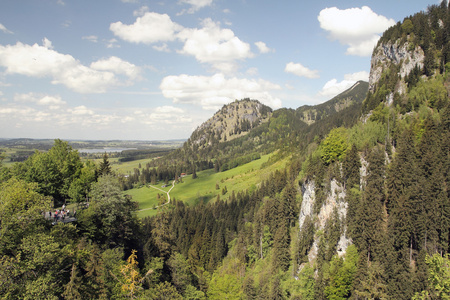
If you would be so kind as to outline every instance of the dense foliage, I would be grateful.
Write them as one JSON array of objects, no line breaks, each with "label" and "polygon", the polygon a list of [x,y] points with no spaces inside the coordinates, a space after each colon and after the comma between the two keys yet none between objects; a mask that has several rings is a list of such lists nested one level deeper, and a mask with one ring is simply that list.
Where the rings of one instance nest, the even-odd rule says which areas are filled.
[{"label": "dense foliage", "polygon": [[[434,71],[413,69],[405,79],[398,75],[399,66],[392,64],[386,68],[374,90],[368,94],[362,106],[361,90],[346,91],[338,110],[331,110],[339,102],[331,102],[321,106],[271,111],[263,106],[260,112],[267,120],[236,122],[229,140],[203,126],[181,149],[137,169],[128,177],[114,175],[106,153],[100,163],[83,161],[67,142],[56,140],[48,151],[39,151],[8,169],[0,165],[0,297],[4,299],[450,299],[450,103],[449,98],[450,70],[434,65]],[[191,206],[175,199],[158,209],[156,216],[139,220],[136,215],[137,205],[122,191],[137,185],[175,180],[181,173],[191,174],[194,179],[201,170],[214,168],[218,173],[259,158],[265,153],[273,153],[265,166],[272,165],[274,171],[252,189],[222,193],[215,201]],[[385,33],[380,43],[395,39],[408,39],[429,50],[446,65],[447,32],[449,9],[445,2],[398,24]],[[77,214],[64,222],[50,216],[62,203],[76,203]],[[250,108],[245,100],[222,109],[232,114]],[[129,157],[149,154],[133,150]],[[406,84],[407,90],[399,91],[400,84]]]}]

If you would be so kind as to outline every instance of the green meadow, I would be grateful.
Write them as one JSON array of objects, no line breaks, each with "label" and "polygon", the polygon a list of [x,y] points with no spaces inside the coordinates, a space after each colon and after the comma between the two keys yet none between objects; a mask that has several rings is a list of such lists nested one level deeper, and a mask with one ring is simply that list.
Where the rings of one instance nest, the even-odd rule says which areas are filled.
[{"label": "green meadow", "polygon": [[[170,193],[171,200],[183,201],[190,206],[196,205],[201,202],[206,203],[216,200],[218,195],[222,199],[228,199],[232,193],[247,190],[251,191],[255,189],[257,184],[268,177],[270,173],[285,166],[286,160],[276,162],[272,164],[268,162],[271,155],[264,155],[259,159],[227,171],[217,173],[212,170],[207,170],[196,173],[198,177],[194,179],[189,175],[183,178],[181,182],[177,183]],[[125,191],[125,194],[131,195],[134,201],[139,202],[139,207],[138,216],[141,218],[157,214],[157,209],[151,209],[160,203],[164,203],[168,200],[166,194],[148,186]],[[171,184],[164,188],[162,188],[163,183],[158,183],[157,187],[167,192],[171,188]],[[222,193],[225,186],[227,192],[223,195]],[[160,200],[156,197],[160,194]]]}]

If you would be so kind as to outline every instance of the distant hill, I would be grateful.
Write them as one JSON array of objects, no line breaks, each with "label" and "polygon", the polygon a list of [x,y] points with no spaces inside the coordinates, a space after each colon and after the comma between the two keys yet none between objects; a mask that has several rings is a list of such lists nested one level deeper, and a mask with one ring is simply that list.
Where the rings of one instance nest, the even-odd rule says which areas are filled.
[{"label": "distant hill", "polygon": [[194,144],[198,146],[207,146],[219,142],[225,142],[243,136],[262,123],[268,121],[272,114],[272,109],[256,100],[244,99],[240,101],[237,100],[227,105],[225,105],[218,111],[211,118],[205,122],[194,131],[189,139],[188,143]]},{"label": "distant hill", "polygon": [[297,109],[282,108],[274,111],[269,107],[256,100],[244,99],[235,101],[224,106],[194,131],[189,139],[184,143],[183,147],[170,154],[167,159],[189,173],[193,169],[192,164],[196,164],[199,169],[211,168],[217,161],[216,168],[222,170],[218,165],[237,166],[236,161],[245,162],[252,158],[259,156],[254,154],[266,154],[280,149],[280,145],[284,145],[281,152],[287,155],[294,149],[300,150],[314,140],[319,141],[333,128],[342,126],[349,127],[355,124],[360,116],[361,106],[368,89],[368,83],[360,80],[350,88],[326,102],[315,106],[303,106]]}]

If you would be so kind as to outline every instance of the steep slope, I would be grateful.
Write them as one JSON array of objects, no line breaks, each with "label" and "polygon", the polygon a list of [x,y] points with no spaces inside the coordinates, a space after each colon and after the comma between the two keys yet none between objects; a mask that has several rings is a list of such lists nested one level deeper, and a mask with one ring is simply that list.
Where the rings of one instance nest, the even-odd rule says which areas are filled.
[{"label": "steep slope", "polygon": [[[438,253],[443,256],[450,251],[450,194],[448,188],[450,181],[449,165],[450,131],[450,39],[448,34],[450,26],[450,9],[445,1],[439,6],[430,6],[427,11],[409,17],[386,31],[374,50],[371,61],[369,92],[363,103],[361,121],[351,128],[329,132],[304,164],[304,177],[302,183],[302,201],[299,216],[300,244],[299,253],[300,275],[315,263],[316,267],[316,283],[320,293],[331,292],[334,270],[324,270],[324,266],[333,266],[337,260],[332,255],[346,255],[347,246],[354,244],[359,254],[360,265],[357,277],[345,297],[359,298],[409,299],[423,290],[431,295],[435,292],[431,283],[426,281],[426,274],[429,266],[425,257]],[[330,162],[324,160],[324,153],[329,150],[342,153],[342,158]]]},{"label": "steep slope", "polygon": [[350,88],[327,102],[314,106],[303,106],[296,110],[283,108],[273,112],[270,108],[254,100],[245,99],[240,101],[236,101],[225,106],[211,118],[196,129],[184,146],[185,151],[191,149],[199,153],[208,153],[208,159],[219,158],[221,154],[229,154],[236,145],[246,145],[239,150],[240,155],[245,155],[258,149],[266,153],[274,151],[281,145],[299,146],[306,139],[311,140],[316,135],[321,135],[334,127],[353,125],[357,120],[362,102],[367,92],[368,83],[360,81]]},{"label": "steep slope", "polygon": [[336,96],[330,100],[324,103],[318,105],[312,106],[307,105],[297,108],[296,112],[300,119],[309,125],[310,125],[333,114],[337,113],[353,105],[360,105],[365,98],[368,90],[368,83],[363,81],[359,81],[347,90]]},{"label": "steep slope", "polygon": [[403,108],[403,113],[418,107],[407,94],[416,86],[420,78],[427,79],[443,73],[449,68],[450,56],[450,17],[446,1],[442,1],[441,6],[433,5],[429,7],[427,12],[421,12],[407,18],[387,30],[380,39],[372,55],[369,82],[369,94],[363,105],[363,114],[375,109],[382,101],[390,104],[399,105]]},{"label": "steep slope", "polygon": [[207,146],[216,143],[225,142],[245,135],[254,128],[258,126],[262,123],[267,122],[272,114],[272,109],[256,100],[244,99],[240,101],[235,101],[227,105],[225,105],[208,120],[196,129],[192,134],[188,142],[200,146]]}]

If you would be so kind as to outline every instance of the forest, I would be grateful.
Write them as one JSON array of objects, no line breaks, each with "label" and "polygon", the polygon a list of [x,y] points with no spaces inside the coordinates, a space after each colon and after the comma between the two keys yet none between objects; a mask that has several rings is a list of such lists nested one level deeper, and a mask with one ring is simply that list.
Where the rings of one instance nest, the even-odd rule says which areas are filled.
[{"label": "forest", "polygon": [[[5,299],[450,299],[450,8],[444,1],[397,23],[384,33],[377,47],[390,43],[405,44],[408,49],[422,51],[425,60],[403,77],[400,72],[403,62],[386,61],[378,82],[363,83],[320,106],[273,110],[254,100],[244,99],[225,106],[205,126],[199,127],[182,147],[149,162],[127,177],[114,173],[106,153],[99,162],[84,159],[67,141],[56,139],[48,151],[37,150],[27,158],[9,167],[0,165],[0,298]],[[253,188],[221,194],[209,202],[190,206],[177,198],[159,207],[155,216],[138,219],[138,205],[125,191],[138,185],[161,184],[178,179],[182,172],[194,178],[204,170],[225,171],[258,159],[267,154],[271,155],[265,165],[278,166]],[[78,204],[74,222],[54,222],[48,215],[68,203]],[[228,131],[219,132],[220,117],[229,112],[239,117],[245,108],[255,119],[229,124]],[[129,156],[147,155],[145,151],[130,151]]]}]

